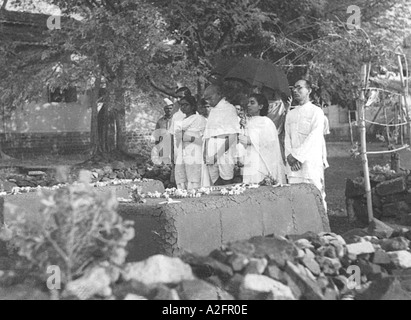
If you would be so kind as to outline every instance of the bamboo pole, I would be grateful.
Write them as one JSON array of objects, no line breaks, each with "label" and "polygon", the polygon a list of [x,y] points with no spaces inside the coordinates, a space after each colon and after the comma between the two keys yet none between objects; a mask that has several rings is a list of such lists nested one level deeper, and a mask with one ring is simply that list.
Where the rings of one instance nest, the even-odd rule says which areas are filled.
[{"label": "bamboo pole", "polygon": [[367,152],[366,126],[365,101],[365,87],[366,89],[368,79],[367,64],[364,64],[361,69],[361,77],[363,82],[360,99],[359,103],[357,105],[359,117],[359,124],[361,140],[361,155],[363,166],[365,184],[365,188],[367,200],[367,205],[368,217],[370,224],[374,219],[372,203],[372,193],[370,180],[369,167]]},{"label": "bamboo pole", "polygon": [[[387,110],[385,106],[384,107],[384,113],[386,124],[385,129],[386,127],[387,141],[387,148],[391,147],[390,146],[391,135],[390,132],[390,127],[388,119]],[[385,102],[384,103],[385,105]]]},{"label": "bamboo pole", "polygon": [[[407,81],[409,80],[404,79],[403,70],[403,66],[401,58],[403,55],[399,53],[397,53],[398,65],[399,66],[401,83],[403,89],[402,96],[400,99],[401,104],[401,108],[403,108],[404,107],[406,111],[407,121],[409,121],[408,129],[409,131],[409,142],[411,145],[411,116],[409,113],[408,107],[406,101],[408,93],[408,88]],[[407,76],[408,74],[408,67],[406,62],[407,70]]]},{"label": "bamboo pole", "polygon": [[378,155],[389,154],[396,153],[403,150],[410,148],[410,145],[403,145],[403,146],[396,149],[389,150],[385,151],[379,151],[367,152],[367,155]]},{"label": "bamboo pole", "polygon": [[349,119],[350,131],[351,143],[352,147],[354,144],[353,131],[352,118],[350,110],[348,111]]}]

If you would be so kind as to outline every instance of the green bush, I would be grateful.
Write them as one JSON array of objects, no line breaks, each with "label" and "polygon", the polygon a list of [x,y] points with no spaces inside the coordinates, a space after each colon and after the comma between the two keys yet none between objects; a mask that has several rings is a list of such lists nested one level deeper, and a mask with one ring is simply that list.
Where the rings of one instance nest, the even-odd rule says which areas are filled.
[{"label": "green bush", "polygon": [[114,265],[121,265],[124,261],[127,254],[125,250],[128,241],[134,237],[133,222],[123,221],[116,211],[118,204],[114,193],[104,195],[96,191],[86,183],[77,183],[53,192],[49,191],[42,194],[42,208],[39,213],[39,219],[28,219],[23,215],[18,215],[17,219],[9,226],[13,233],[11,244],[17,251],[18,255],[26,261],[28,267],[42,272],[42,276],[46,275],[45,271],[50,264],[60,266],[63,284],[82,275],[85,268],[95,263],[107,261]]}]

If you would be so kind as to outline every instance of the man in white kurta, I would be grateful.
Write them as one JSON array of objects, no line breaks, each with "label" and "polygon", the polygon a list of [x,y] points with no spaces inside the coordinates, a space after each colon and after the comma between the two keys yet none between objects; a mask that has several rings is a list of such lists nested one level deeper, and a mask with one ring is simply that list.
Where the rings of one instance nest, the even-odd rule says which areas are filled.
[{"label": "man in white kurta", "polygon": [[236,107],[227,101],[222,95],[219,88],[214,85],[210,85],[206,90],[204,94],[204,98],[211,108],[204,134],[204,157],[205,163],[202,172],[202,186],[218,185],[230,184],[234,176],[234,170],[236,162],[236,152],[237,136],[240,132],[240,127]]},{"label": "man in white kurta", "polygon": [[293,92],[294,100],[298,105],[288,113],[285,124],[285,152],[287,159],[287,176],[289,184],[308,183],[314,184],[320,191],[322,195],[324,203],[324,207],[326,208],[324,184],[324,165],[323,161],[324,135],[324,130],[325,116],[322,110],[309,101],[309,96],[311,92],[311,85],[308,81],[300,80],[295,85]]}]

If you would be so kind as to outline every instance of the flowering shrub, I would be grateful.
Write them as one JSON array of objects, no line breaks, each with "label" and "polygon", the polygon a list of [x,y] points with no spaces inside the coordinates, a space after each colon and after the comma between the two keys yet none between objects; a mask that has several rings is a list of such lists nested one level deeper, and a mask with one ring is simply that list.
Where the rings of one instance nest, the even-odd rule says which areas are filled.
[{"label": "flowering shrub", "polygon": [[377,165],[371,168],[370,172],[375,173],[379,173],[389,175],[394,175],[397,173],[393,170],[391,170],[391,165],[389,164],[387,164],[384,166]]},{"label": "flowering shrub", "polygon": [[16,218],[9,226],[13,234],[11,243],[17,251],[18,255],[26,261],[28,268],[38,268],[43,274],[39,277],[45,276],[45,271],[49,265],[55,265],[60,267],[63,283],[68,282],[82,274],[86,267],[98,262],[107,261],[114,265],[123,263],[126,256],[125,246],[134,236],[133,222],[123,221],[116,211],[118,203],[114,193],[105,196],[95,191],[88,183],[78,183],[53,191],[47,191],[43,190],[41,194],[43,206],[36,219],[28,219],[22,214],[17,213]]}]

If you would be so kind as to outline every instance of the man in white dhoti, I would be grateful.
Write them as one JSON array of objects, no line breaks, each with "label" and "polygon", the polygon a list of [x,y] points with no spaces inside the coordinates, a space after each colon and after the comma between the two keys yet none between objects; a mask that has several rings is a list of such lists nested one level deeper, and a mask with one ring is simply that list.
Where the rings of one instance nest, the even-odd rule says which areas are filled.
[{"label": "man in white dhoti", "polygon": [[325,199],[324,180],[324,165],[323,161],[324,147],[324,130],[325,116],[322,110],[310,102],[309,97],[312,91],[310,82],[305,80],[300,80],[295,85],[293,91],[294,100],[298,105],[288,113],[285,125],[285,152],[287,159],[287,176],[289,184],[308,183],[314,184],[321,192],[323,199],[324,206],[327,210]]},{"label": "man in white dhoti", "polygon": [[240,132],[240,126],[235,106],[228,102],[224,97],[221,91],[221,88],[215,85],[211,85],[205,91],[204,98],[211,108],[208,119],[204,135],[204,164],[202,174],[202,186],[221,185],[231,184],[234,174],[234,170],[236,162],[236,152],[237,136]]}]

